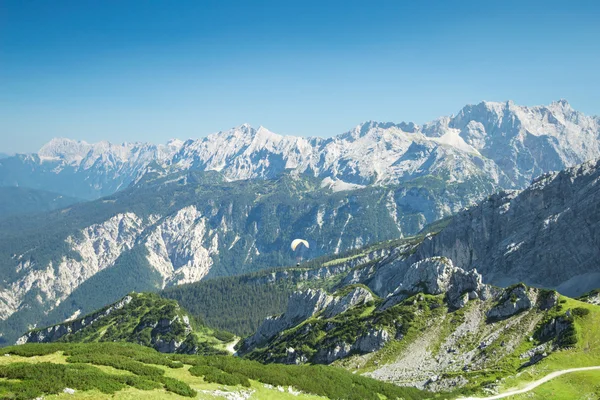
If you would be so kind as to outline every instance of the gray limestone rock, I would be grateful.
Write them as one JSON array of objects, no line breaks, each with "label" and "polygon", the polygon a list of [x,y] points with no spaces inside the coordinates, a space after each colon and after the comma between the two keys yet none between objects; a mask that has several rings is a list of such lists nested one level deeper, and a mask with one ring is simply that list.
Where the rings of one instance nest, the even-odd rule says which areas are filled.
[{"label": "gray limestone rock", "polygon": [[355,306],[374,300],[374,298],[370,291],[361,287],[357,287],[342,297],[335,297],[323,312],[322,315],[325,318],[331,318],[342,313]]},{"label": "gray limestone rock", "polygon": [[446,299],[452,308],[461,308],[471,299],[480,298],[487,298],[487,292],[481,276],[476,270],[468,271],[455,267],[450,259],[445,257],[431,257],[412,264],[407,270],[396,290],[389,296],[380,309],[386,309],[413,295],[421,292],[436,295],[446,293]]},{"label": "gray limestone rock", "polygon": [[294,326],[312,316],[324,310],[335,299],[319,288],[319,290],[307,289],[309,290],[296,292],[291,295],[285,313],[280,316],[269,317],[261,324],[256,333],[245,340],[241,350],[242,352],[247,351],[266,342],[280,332]]},{"label": "gray limestone rock", "polygon": [[477,205],[457,214],[449,225],[438,234],[426,238],[411,261],[416,261],[434,256],[445,256],[465,270],[477,269],[487,282],[500,286],[506,286],[520,282],[533,286],[553,288],[568,296],[576,296],[600,286],[600,207],[600,160],[595,160],[560,172],[547,174],[535,179],[531,186],[521,192],[505,191],[491,196]]},{"label": "gray limestone rock", "polygon": [[486,316],[490,320],[500,320],[506,318],[533,307],[536,301],[536,290],[527,288],[524,284],[520,284],[506,289],[503,293],[495,306],[487,312]]}]

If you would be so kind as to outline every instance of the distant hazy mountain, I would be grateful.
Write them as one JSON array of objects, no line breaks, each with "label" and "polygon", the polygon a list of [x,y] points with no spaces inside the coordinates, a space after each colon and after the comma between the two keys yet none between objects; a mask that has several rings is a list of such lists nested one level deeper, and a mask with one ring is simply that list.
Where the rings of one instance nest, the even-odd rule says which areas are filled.
[{"label": "distant hazy mountain", "polygon": [[0,159],[9,157],[11,155],[4,153],[0,153]]},{"label": "distant hazy mountain", "polygon": [[42,147],[38,153],[25,155],[20,154],[0,160],[0,186],[18,186],[46,190],[80,198],[91,199],[110,194],[129,185],[134,177],[151,162],[170,158],[181,143],[174,141],[164,146],[158,146],[137,143],[116,145],[105,142],[93,144],[57,138]]},{"label": "distant hazy mountain", "polygon": [[562,100],[546,106],[525,107],[510,103],[487,102],[465,106],[456,116],[440,118],[424,125],[369,122],[361,124],[349,132],[328,139],[282,136],[261,127],[257,129],[244,125],[199,139],[183,142],[175,140],[160,146],[138,143],[117,145],[104,142],[92,144],[64,139],[53,139],[36,154],[15,156],[0,161],[0,185],[18,185],[55,191],[76,197],[95,198],[112,193],[133,183],[149,168],[165,174],[188,169],[220,171],[227,179],[272,178],[290,169],[326,180],[326,184],[346,188],[350,185],[395,184],[420,177],[435,177],[446,182],[454,182],[478,175],[483,176],[502,188],[523,188],[536,176],[545,172],[566,168],[600,156],[600,120],[575,111],[566,101]]},{"label": "distant hazy mountain", "polygon": [[16,215],[42,212],[54,210],[66,207],[72,204],[79,202],[81,200],[54,193],[34,189],[18,187],[0,187],[0,218]]}]

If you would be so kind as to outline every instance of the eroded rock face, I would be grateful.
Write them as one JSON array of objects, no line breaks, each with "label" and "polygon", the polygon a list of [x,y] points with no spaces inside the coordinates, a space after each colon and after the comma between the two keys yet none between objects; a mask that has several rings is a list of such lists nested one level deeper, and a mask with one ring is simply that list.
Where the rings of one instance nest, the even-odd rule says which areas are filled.
[{"label": "eroded rock face", "polygon": [[310,289],[305,291],[295,292],[290,297],[287,308],[285,313],[280,316],[272,317],[268,317],[261,325],[255,334],[245,340],[242,351],[251,349],[267,341],[280,332],[294,326],[312,316],[322,311],[335,299],[322,290],[316,290]]},{"label": "eroded rock face", "polygon": [[394,292],[385,301],[381,308],[386,309],[415,294],[422,293],[437,295],[445,293],[449,306],[456,308],[462,308],[469,299],[482,298],[487,298],[488,289],[482,282],[482,277],[476,270],[466,271],[453,265],[452,261],[445,257],[431,257],[412,264],[404,275],[402,282]]},{"label": "eroded rock face", "polygon": [[245,340],[241,352],[246,352],[265,343],[282,331],[297,325],[305,320],[318,314],[324,318],[331,318],[342,313],[355,306],[363,304],[374,299],[370,291],[360,286],[354,288],[342,297],[329,295],[323,290],[315,290],[311,289],[304,291],[296,292],[290,296],[286,312],[280,316],[274,317],[268,317],[260,326],[255,334]]},{"label": "eroded rock face", "polygon": [[552,291],[549,293],[540,295],[538,299],[539,304],[539,308],[542,310],[548,310],[554,307],[558,304],[559,299],[559,295],[556,291]]},{"label": "eroded rock face", "polygon": [[506,286],[520,282],[533,286],[552,288],[567,296],[577,296],[600,286],[600,207],[600,160],[594,160],[573,168],[541,176],[522,192],[503,192],[493,195],[478,205],[457,214],[449,225],[438,234],[427,238],[415,253],[418,260],[433,256],[445,256],[466,270],[477,269],[489,283],[500,286]]},{"label": "eroded rock face", "polygon": [[315,356],[313,361],[317,363],[329,364],[339,359],[344,358],[353,353],[365,354],[380,350],[392,338],[387,330],[371,328],[368,332],[358,337],[355,342],[351,344],[344,342],[337,342],[330,346],[320,349]]},{"label": "eroded rock face", "polygon": [[361,287],[356,287],[343,297],[338,297],[334,298],[321,315],[325,318],[331,318],[342,313],[355,306],[374,300],[374,298],[370,291]]},{"label": "eroded rock face", "polygon": [[542,342],[546,342],[559,337],[570,325],[572,323],[564,317],[558,317],[552,319],[548,322],[543,325],[537,333],[538,339]]},{"label": "eroded rock face", "polygon": [[507,318],[518,313],[532,308],[536,302],[537,296],[537,291],[527,288],[524,284],[519,284],[514,287],[505,289],[496,306],[495,306],[487,312],[487,318],[491,320],[498,320]]},{"label": "eroded rock face", "polygon": [[390,335],[388,331],[384,329],[371,329],[364,335],[360,336],[352,348],[361,353],[368,353],[376,351],[382,348],[390,339]]}]

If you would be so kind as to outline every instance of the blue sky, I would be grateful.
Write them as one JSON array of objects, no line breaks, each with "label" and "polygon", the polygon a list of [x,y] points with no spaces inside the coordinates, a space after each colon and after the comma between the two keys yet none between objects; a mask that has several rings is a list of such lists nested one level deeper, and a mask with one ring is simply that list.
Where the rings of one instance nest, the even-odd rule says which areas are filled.
[{"label": "blue sky", "polygon": [[566,97],[573,107],[589,114],[600,114],[600,6],[597,1],[308,1],[202,1],[104,0],[44,1],[0,0],[0,152],[33,152],[55,135],[85,140],[166,142],[169,138],[197,138],[247,122],[283,134],[330,136],[343,132],[365,120],[425,122],[442,115],[456,113],[463,105],[484,100],[513,100],[519,104],[544,104]]}]

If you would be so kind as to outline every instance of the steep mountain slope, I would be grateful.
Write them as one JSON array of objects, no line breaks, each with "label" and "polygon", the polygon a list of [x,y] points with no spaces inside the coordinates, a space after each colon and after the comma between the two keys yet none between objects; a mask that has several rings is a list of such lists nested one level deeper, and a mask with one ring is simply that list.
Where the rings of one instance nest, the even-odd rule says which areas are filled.
[{"label": "steep mountain slope", "polygon": [[478,270],[486,283],[505,286],[522,281],[530,285],[547,288],[557,289],[570,296],[576,296],[600,286],[600,266],[597,262],[600,252],[600,159],[563,171],[542,176],[523,192],[510,191],[494,194],[476,206],[458,213],[439,234],[429,236],[409,254],[387,263],[357,270],[354,277],[347,282],[365,282],[379,295],[385,297],[394,291],[401,283],[411,265],[421,260],[437,256],[445,256],[465,270]]},{"label": "steep mountain slope", "polygon": [[600,307],[564,298],[553,291],[536,289],[520,284],[502,289],[483,284],[481,275],[474,271],[464,271],[442,256],[416,262],[411,266],[402,284],[388,297],[381,299],[367,287],[362,285],[343,286],[330,294],[322,290],[311,289],[293,293],[283,315],[267,318],[254,335],[244,340],[239,353],[256,360],[290,364],[314,363],[333,364],[382,380],[405,386],[412,386],[433,391],[451,391],[468,394],[483,389],[496,390],[500,381],[536,366],[531,372],[537,377],[539,368],[552,371],[562,368],[561,360],[570,359],[573,366],[599,365],[600,349],[597,345],[599,330],[595,325],[600,319]]},{"label": "steep mountain slope", "polygon": [[148,170],[162,170],[164,174],[185,170],[219,171],[230,180],[272,178],[287,170],[294,170],[323,180],[324,184],[346,187],[350,185],[396,184],[421,177],[434,177],[444,182],[453,182],[476,178],[502,188],[524,188],[531,179],[544,172],[563,169],[600,156],[600,123],[598,117],[589,117],[575,110],[562,99],[547,106],[524,107],[509,103],[486,102],[465,106],[456,116],[440,118],[427,124],[366,122],[343,134],[327,139],[284,136],[273,133],[262,127],[255,129],[246,124],[196,140],[172,141],[163,146],[136,143],[115,145],[104,142],[92,144],[56,138],[34,155],[20,155],[0,160],[0,186],[15,185],[50,190],[77,197],[94,198],[109,194],[138,180]]},{"label": "steep mountain slope", "polygon": [[420,230],[427,222],[463,208],[462,193],[470,188],[471,182],[425,187],[418,181],[395,187],[371,187],[342,192],[321,188],[317,180],[286,173],[278,179],[226,182],[220,173],[183,172],[165,177],[147,176],[135,185],[112,196],[39,216],[5,219],[0,226],[0,268],[3,278],[0,289],[0,330],[9,341],[35,323],[52,324],[63,320],[78,310],[86,314],[133,291],[149,291],[200,280],[209,276],[227,276],[274,266],[295,264],[298,260],[288,245],[295,237],[309,239],[311,249],[303,256],[310,258],[344,251]]},{"label": "steep mountain slope", "polygon": [[600,286],[600,174],[600,159],[556,173],[551,173],[540,177],[527,189],[519,193],[505,192],[492,196],[477,206],[456,215],[448,226],[440,234],[426,240],[418,251],[419,256],[445,255],[466,269],[476,269],[484,275],[486,281],[500,285],[506,285],[521,281],[538,286],[555,288],[563,293],[576,296]]},{"label": "steep mountain slope", "polygon": [[63,208],[78,202],[81,200],[46,191],[17,187],[0,187],[0,218],[4,218],[9,216],[49,211]]},{"label": "steep mountain slope", "polygon": [[[204,326],[194,323],[175,301],[163,299],[154,294],[142,293],[131,293],[115,303],[80,318],[73,318],[66,322],[45,328],[29,331],[18,340],[16,344],[35,343],[76,342],[129,342],[151,347],[160,352],[169,353],[198,354],[226,354],[224,341],[217,338],[214,331]],[[233,341],[233,334],[229,337]]]},{"label": "steep mountain slope", "polygon": [[176,300],[194,316],[210,326],[232,332],[240,336],[248,336],[254,333],[266,317],[283,313],[287,306],[289,296],[295,291],[310,288],[332,289],[355,267],[376,262],[387,257],[392,253],[418,239],[410,238],[380,243],[376,245],[347,252],[338,256],[328,256],[320,257],[305,263],[298,267],[267,270],[245,275],[218,278],[167,288],[160,292],[161,296]]}]

